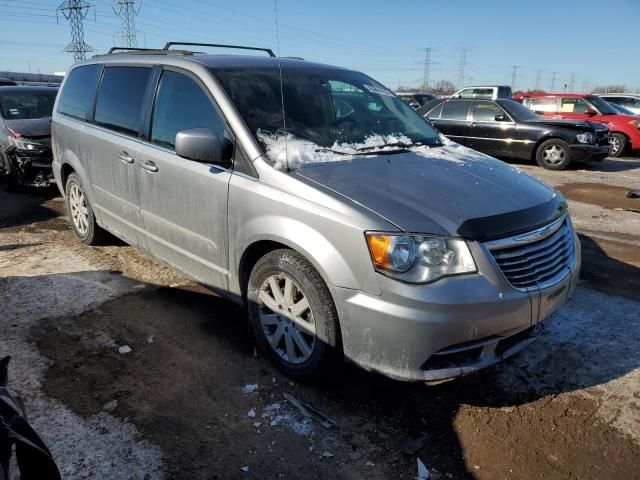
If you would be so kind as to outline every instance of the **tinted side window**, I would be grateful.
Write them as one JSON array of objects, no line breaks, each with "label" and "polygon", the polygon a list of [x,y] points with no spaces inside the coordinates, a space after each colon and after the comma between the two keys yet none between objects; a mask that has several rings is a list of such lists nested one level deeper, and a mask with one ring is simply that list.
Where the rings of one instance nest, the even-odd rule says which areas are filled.
[{"label": "tinted side window", "polygon": [[470,102],[466,101],[450,101],[445,103],[443,107],[441,115],[441,119],[450,120],[466,120]]},{"label": "tinted side window", "polygon": [[200,86],[192,79],[186,75],[170,71],[166,71],[162,74],[154,108],[151,133],[151,142],[171,149],[175,148],[175,138],[177,133],[182,130],[194,128],[209,128],[222,139],[224,135],[224,123],[213,106],[210,99]]},{"label": "tinted side window", "polygon": [[504,111],[496,104],[491,102],[474,102],[472,110],[473,120],[477,122],[495,122],[495,115],[506,115]]},{"label": "tinted side window", "polygon": [[94,65],[81,66],[72,70],[64,84],[64,88],[60,94],[57,110],[58,112],[85,120],[89,120],[92,112],[93,105],[98,77],[100,70],[100,65],[96,64]]},{"label": "tinted side window", "polygon": [[152,72],[151,68],[139,67],[106,67],[97,98],[95,117],[95,122],[106,127],[129,134],[136,134],[139,129],[139,125],[148,82]]}]

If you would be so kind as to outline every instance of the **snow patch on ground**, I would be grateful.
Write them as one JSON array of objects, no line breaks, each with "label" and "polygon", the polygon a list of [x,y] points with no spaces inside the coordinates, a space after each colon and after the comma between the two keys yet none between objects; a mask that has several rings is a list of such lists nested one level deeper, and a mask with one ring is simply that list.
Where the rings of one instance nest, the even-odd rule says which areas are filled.
[{"label": "snow patch on ground", "polygon": [[637,396],[640,389],[640,302],[610,295],[579,286],[572,300],[543,324],[545,328],[543,333],[538,339],[512,360],[499,369],[498,380],[506,391],[528,392],[533,389],[538,394],[545,395],[575,392],[596,401],[599,406],[596,416],[640,443],[640,410]]},{"label": "snow patch on ground", "polygon": [[267,424],[273,427],[278,426],[284,426],[290,429],[297,434],[305,437],[310,436],[313,432],[312,420],[303,416],[299,413],[295,412],[285,403],[274,403],[265,407],[261,417],[267,420]]},{"label": "snow patch on ground", "polygon": [[[120,275],[102,271],[96,271],[81,257],[59,249],[52,253],[41,246],[23,256],[24,261],[17,265],[8,255],[0,256],[3,278],[0,278],[0,304],[3,308],[0,323],[0,356],[11,354],[9,387],[23,398],[32,425],[48,445],[65,479],[111,479],[117,476],[116,472],[128,472],[129,478],[163,479],[164,474],[159,447],[145,440],[140,440],[136,427],[106,413],[101,413],[86,418],[75,414],[58,401],[47,397],[41,389],[49,360],[40,355],[35,345],[27,341],[30,329],[46,318],[76,315],[93,308],[106,301],[129,292],[136,283]],[[111,345],[113,341],[105,335],[98,335],[95,340],[102,344]]]}]

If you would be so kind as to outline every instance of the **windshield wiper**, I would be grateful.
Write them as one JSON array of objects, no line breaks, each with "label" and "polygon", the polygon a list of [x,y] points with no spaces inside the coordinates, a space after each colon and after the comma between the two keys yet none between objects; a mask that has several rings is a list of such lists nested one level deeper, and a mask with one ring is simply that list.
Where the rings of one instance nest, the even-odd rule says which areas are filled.
[{"label": "windshield wiper", "polygon": [[314,152],[327,152],[336,154],[341,155],[357,155],[360,153],[356,152],[348,152],[336,150],[326,147],[322,147],[315,149]]},{"label": "windshield wiper", "polygon": [[[408,143],[397,142],[395,143],[389,143],[381,145],[360,147],[356,149],[358,152],[371,151],[375,151],[375,153],[400,153],[410,151],[411,146],[412,147],[424,146],[435,147],[443,145],[439,142],[429,143],[422,142]],[[383,150],[387,147],[393,147],[395,150]]]}]

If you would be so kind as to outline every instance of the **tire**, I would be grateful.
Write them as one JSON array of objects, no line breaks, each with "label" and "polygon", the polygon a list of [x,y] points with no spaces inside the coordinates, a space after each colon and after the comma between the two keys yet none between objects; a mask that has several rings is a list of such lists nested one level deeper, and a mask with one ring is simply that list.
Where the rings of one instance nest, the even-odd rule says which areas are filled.
[{"label": "tire", "polygon": [[612,133],[610,139],[610,151],[609,156],[612,157],[617,158],[622,156],[626,150],[628,141],[626,135],[619,133]]},{"label": "tire", "polygon": [[67,179],[65,190],[66,210],[75,235],[82,242],[88,245],[96,245],[101,243],[104,239],[106,232],[97,225],[94,213],[79,176],[75,173],[71,173]]},{"label": "tire", "polygon": [[[247,290],[247,305],[250,329],[261,349],[279,369],[289,376],[299,380],[310,380],[318,377],[335,365],[342,355],[337,311],[325,282],[311,264],[303,256],[292,250],[281,249],[270,252],[258,260],[251,273]],[[286,299],[288,291],[290,300]],[[306,299],[308,307],[304,308]]]},{"label": "tire", "polygon": [[553,170],[563,170],[571,164],[571,151],[569,145],[564,140],[554,138],[545,141],[537,148],[535,157],[538,165],[546,169]]}]

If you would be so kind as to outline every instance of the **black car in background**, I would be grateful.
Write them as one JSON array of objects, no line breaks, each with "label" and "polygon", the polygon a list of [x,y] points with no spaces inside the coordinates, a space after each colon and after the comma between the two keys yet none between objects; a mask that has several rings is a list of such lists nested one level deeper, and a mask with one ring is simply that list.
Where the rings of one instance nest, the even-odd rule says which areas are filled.
[{"label": "black car in background", "polygon": [[437,99],[435,95],[427,93],[421,92],[396,92],[396,94],[401,100],[412,108],[417,109]]},{"label": "black car in background", "polygon": [[447,99],[430,103],[416,111],[424,116],[444,135],[458,143],[492,156],[526,160],[535,159],[540,166],[554,170],[564,169],[573,162],[581,162],[591,160],[600,161],[607,157],[609,152],[609,131],[603,124],[586,121],[555,120],[542,117],[515,101],[508,99],[487,100],[481,99]]},{"label": "black car in background", "polygon": [[51,117],[58,88],[48,87],[24,86],[1,86],[0,91],[0,172],[6,176],[7,186],[10,191],[16,191],[21,185],[40,186],[46,186],[52,182]]}]

